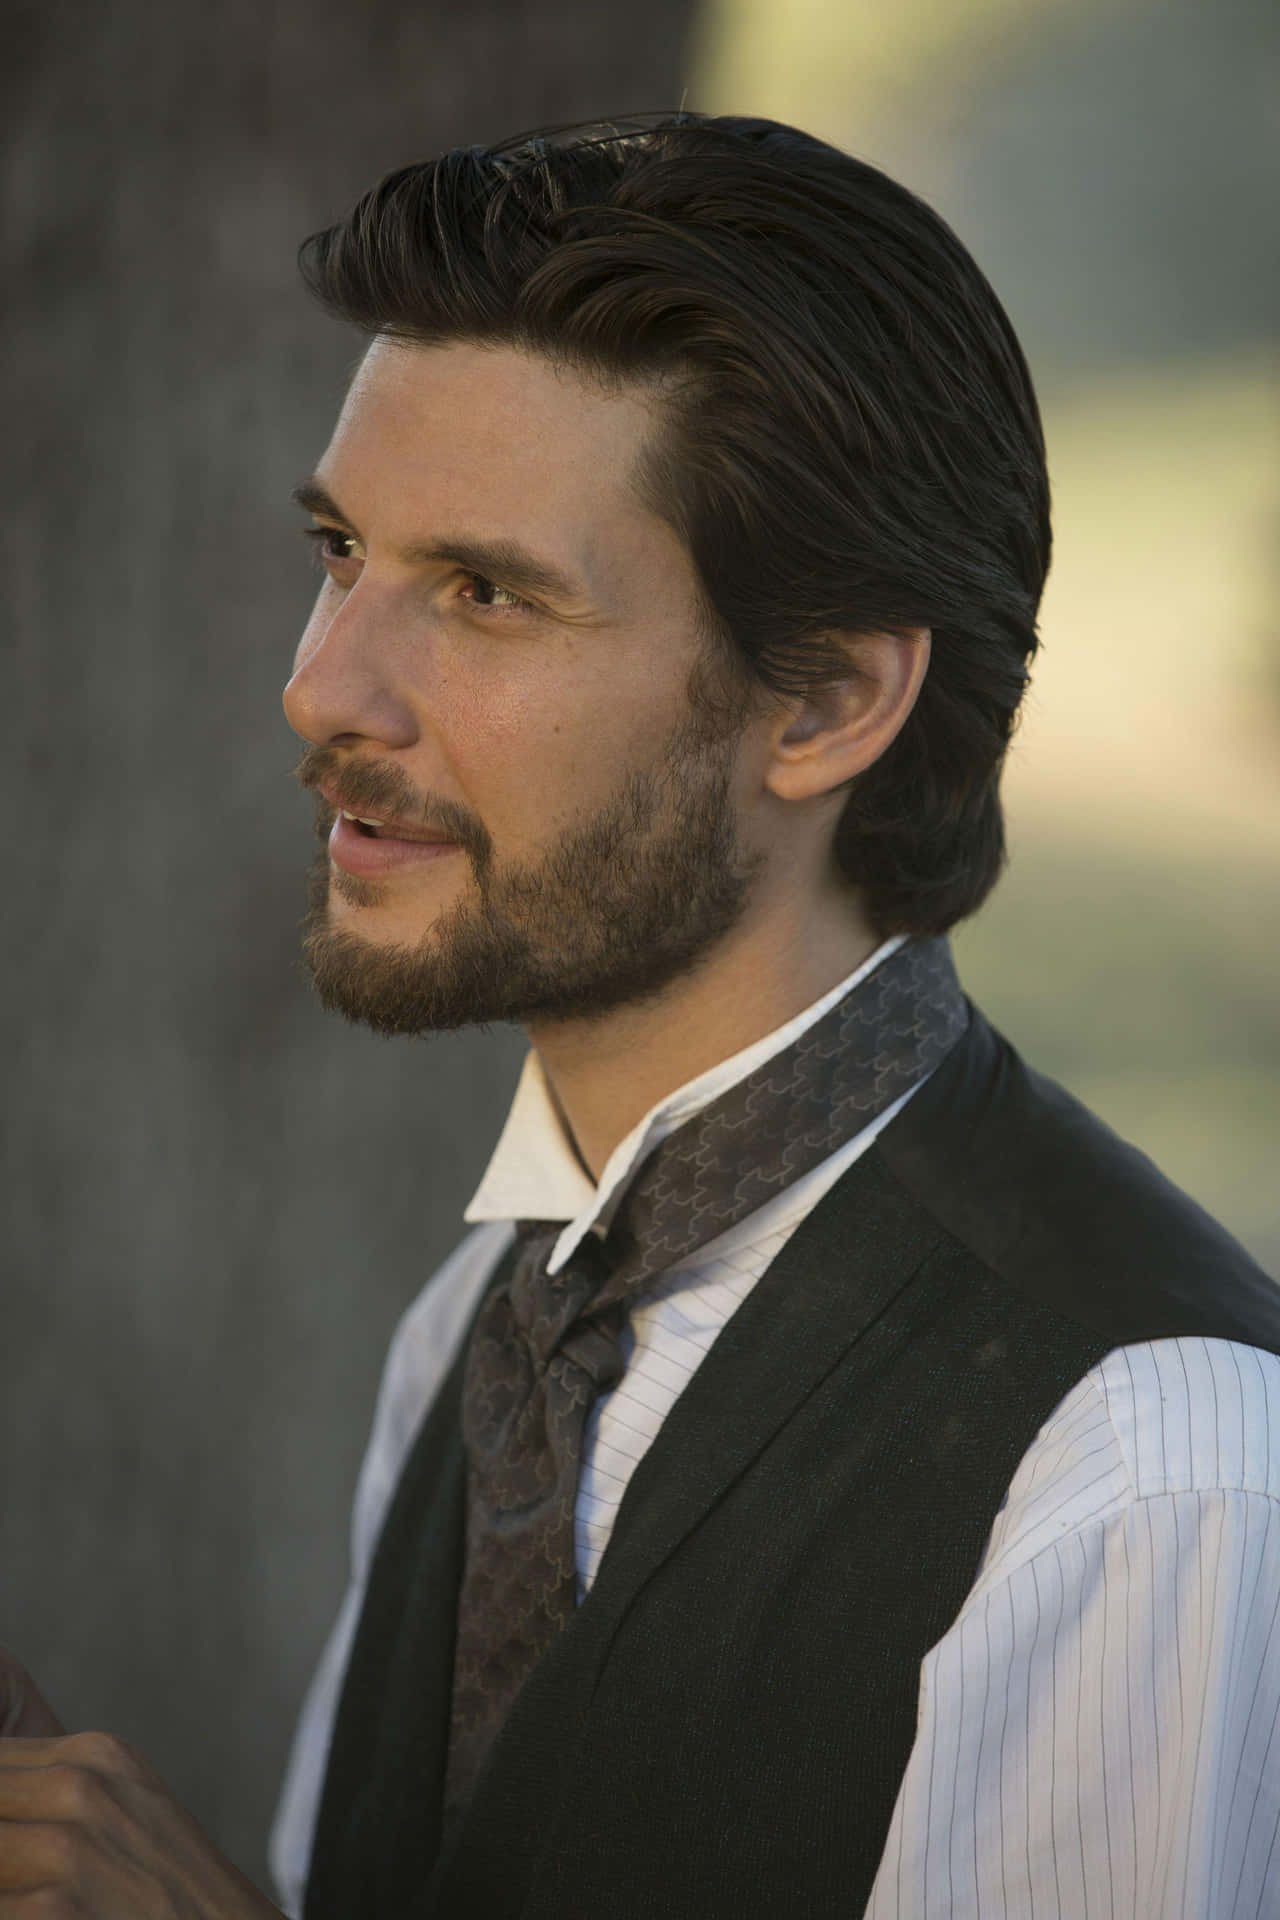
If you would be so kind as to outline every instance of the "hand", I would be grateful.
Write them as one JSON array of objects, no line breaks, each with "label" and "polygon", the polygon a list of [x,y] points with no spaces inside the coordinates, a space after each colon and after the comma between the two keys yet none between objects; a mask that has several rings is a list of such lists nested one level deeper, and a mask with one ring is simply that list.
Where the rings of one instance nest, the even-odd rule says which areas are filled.
[{"label": "hand", "polygon": [[67,1735],[20,1663],[0,1648],[0,1834],[0,1920],[152,1920],[279,1920],[279,1911],[214,1846],[141,1758],[115,1737],[95,1732]]}]

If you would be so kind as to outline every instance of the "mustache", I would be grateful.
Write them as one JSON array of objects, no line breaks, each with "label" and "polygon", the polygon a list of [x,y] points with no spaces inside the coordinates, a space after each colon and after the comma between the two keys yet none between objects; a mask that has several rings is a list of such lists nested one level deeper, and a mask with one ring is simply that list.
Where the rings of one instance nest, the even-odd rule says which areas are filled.
[{"label": "mustache", "polygon": [[[316,834],[326,836],[338,809],[379,813],[452,838],[483,861],[489,849],[489,834],[471,811],[441,796],[420,797],[400,770],[364,761],[346,760],[334,749],[308,746],[290,773],[304,789],[316,792],[321,804]],[[318,790],[326,787],[333,800]]]}]

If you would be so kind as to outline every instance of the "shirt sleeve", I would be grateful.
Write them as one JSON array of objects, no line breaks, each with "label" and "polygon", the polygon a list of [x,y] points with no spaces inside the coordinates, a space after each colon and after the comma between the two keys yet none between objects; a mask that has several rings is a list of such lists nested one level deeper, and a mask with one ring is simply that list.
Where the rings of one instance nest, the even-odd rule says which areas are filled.
[{"label": "shirt sleeve", "polygon": [[385,1515],[420,1423],[452,1365],[484,1285],[513,1237],[508,1223],[493,1223],[474,1229],[425,1285],[396,1328],[384,1367],[371,1432],[359,1476],[352,1515],[350,1578],[338,1614],[304,1697],[269,1838],[269,1864],[279,1903],[291,1920],[301,1915],[312,1842],[339,1698],[362,1607],[370,1566]]},{"label": "shirt sleeve", "polygon": [[1275,1469],[1280,1437],[1267,1414],[1280,1404],[1280,1366],[1275,1357],[1226,1341],[1165,1341],[1117,1351],[1069,1397],[1024,1459],[974,1588],[952,1627],[922,1661],[917,1730],[866,1920],[950,1920],[1109,1915],[1155,1920],[1251,1920],[1280,1913],[1280,1505]]}]

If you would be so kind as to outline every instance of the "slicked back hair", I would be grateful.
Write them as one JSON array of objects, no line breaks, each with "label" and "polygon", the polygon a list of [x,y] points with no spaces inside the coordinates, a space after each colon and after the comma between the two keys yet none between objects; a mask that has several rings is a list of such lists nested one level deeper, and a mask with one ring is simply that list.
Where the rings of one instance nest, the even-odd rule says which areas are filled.
[{"label": "slicked back hair", "polygon": [[682,538],[700,581],[702,626],[720,669],[694,700],[733,719],[756,698],[814,691],[849,674],[840,634],[932,629],[931,661],[916,706],[889,750],[850,783],[834,853],[877,932],[940,933],[977,909],[1005,860],[998,778],[1037,641],[1035,620],[1050,556],[1049,493],[1040,420],[1030,374],[1010,323],[988,282],[947,225],[917,197],[873,167],[803,132],[767,120],[679,113],[539,130],[493,148],[461,148],[387,174],[341,222],[305,240],[298,257],[305,282],[324,306],[371,336],[427,345],[466,341],[530,350],[607,386],[658,382],[661,422],[634,476],[641,500]]}]

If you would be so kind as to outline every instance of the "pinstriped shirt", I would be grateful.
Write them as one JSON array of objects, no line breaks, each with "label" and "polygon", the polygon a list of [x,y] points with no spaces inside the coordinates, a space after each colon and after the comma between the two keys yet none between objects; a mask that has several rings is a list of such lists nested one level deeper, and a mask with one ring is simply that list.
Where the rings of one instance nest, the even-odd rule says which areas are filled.
[{"label": "pinstriped shirt", "polygon": [[[954,1624],[921,1662],[916,1733],[866,1920],[943,1920],[943,1916],[1101,1916],[1217,1920],[1280,1915],[1280,1358],[1233,1342],[1195,1337],[1116,1347],[1058,1405],[1022,1459],[995,1521],[977,1577]],[[298,1915],[334,1714],[381,1522],[422,1416],[451,1367],[484,1286],[522,1217],[566,1220],[550,1264],[559,1267],[587,1232],[603,1230],[641,1157],[676,1126],[797,1036],[901,943],[895,940],[793,1021],[669,1096],[637,1125],[593,1184],[566,1140],[535,1055],[529,1054],[503,1135],[465,1217],[474,1229],[421,1291],[393,1338],[354,1506],[351,1583],[303,1706],[271,1839],[271,1866],[285,1911]],[[615,1390],[595,1403],[585,1433],[574,1534],[580,1596],[590,1588],[630,1475],[716,1336],[804,1217],[905,1102],[901,1100],[810,1174],[682,1265],[634,1304],[623,1339],[625,1371]]]}]

